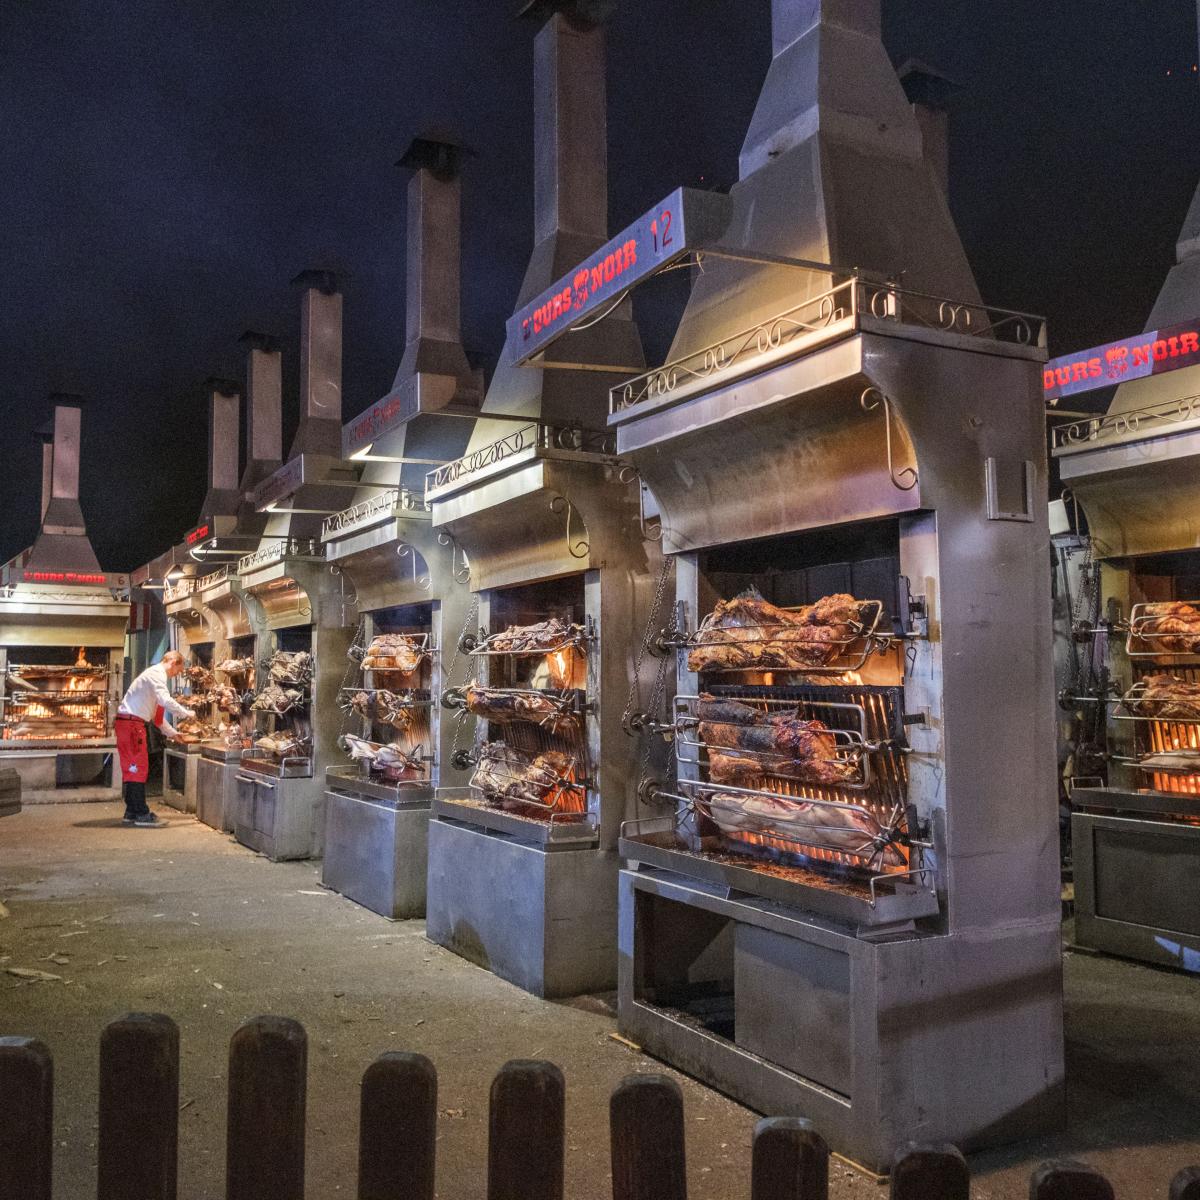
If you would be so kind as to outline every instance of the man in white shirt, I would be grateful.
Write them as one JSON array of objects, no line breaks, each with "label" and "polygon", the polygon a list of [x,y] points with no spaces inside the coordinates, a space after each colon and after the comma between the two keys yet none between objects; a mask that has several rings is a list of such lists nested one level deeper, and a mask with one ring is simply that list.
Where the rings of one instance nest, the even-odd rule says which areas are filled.
[{"label": "man in white shirt", "polygon": [[153,724],[169,739],[176,737],[176,731],[166,718],[167,713],[182,719],[192,716],[192,712],[173,698],[169,691],[168,680],[181,674],[185,667],[184,656],[178,651],[173,650],[166,653],[158,664],[151,666],[134,679],[119,706],[115,723],[116,740],[121,764],[125,807],[124,822],[135,826],[155,827],[161,824],[146,803],[145,788],[149,767],[149,725]]}]

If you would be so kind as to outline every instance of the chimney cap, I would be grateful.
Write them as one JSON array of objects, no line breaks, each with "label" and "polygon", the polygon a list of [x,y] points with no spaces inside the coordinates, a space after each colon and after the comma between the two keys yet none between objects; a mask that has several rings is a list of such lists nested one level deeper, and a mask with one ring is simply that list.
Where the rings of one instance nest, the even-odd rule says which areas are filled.
[{"label": "chimney cap", "polygon": [[916,58],[910,57],[897,69],[897,74],[909,102],[935,109],[944,109],[952,97],[964,90],[963,86],[933,67]]},{"label": "chimney cap", "polygon": [[236,396],[240,394],[240,385],[233,381],[217,376],[208,376],[204,382],[204,387],[207,392],[215,392],[223,396]]},{"label": "chimney cap", "polygon": [[424,168],[437,178],[446,181],[459,176],[465,158],[474,156],[475,152],[462,144],[454,134],[444,132],[430,131],[414,138],[394,166],[416,171]]},{"label": "chimney cap", "polygon": [[305,288],[315,288],[326,295],[333,295],[339,292],[338,273],[331,269],[325,268],[312,268],[300,271],[290,282],[293,286],[301,286]]},{"label": "chimney cap", "polygon": [[54,392],[49,395],[49,401],[54,407],[63,406],[82,407],[84,400],[82,394],[67,392]]},{"label": "chimney cap", "polygon": [[519,0],[517,14],[518,18],[528,19],[543,24],[560,11],[573,27],[587,30],[606,23],[617,9],[616,0]]},{"label": "chimney cap", "polygon": [[54,432],[52,423],[48,421],[35,428],[32,435],[45,444],[53,441]]},{"label": "chimney cap", "polygon": [[248,329],[241,334],[237,340],[239,344],[245,344],[248,348],[273,353],[278,352],[280,348],[280,339],[274,335]]}]

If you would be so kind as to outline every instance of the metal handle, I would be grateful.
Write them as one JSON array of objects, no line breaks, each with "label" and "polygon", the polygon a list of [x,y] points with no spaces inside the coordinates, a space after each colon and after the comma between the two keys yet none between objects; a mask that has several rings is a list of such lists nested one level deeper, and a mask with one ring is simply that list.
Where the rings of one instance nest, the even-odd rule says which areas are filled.
[{"label": "metal handle", "polygon": [[[930,867],[920,867],[900,872],[889,873],[870,877],[868,882],[869,890],[869,906],[874,910],[877,901],[876,888],[877,883],[881,881],[890,882],[907,877],[933,875]],[[930,892],[934,890],[931,885]]]}]

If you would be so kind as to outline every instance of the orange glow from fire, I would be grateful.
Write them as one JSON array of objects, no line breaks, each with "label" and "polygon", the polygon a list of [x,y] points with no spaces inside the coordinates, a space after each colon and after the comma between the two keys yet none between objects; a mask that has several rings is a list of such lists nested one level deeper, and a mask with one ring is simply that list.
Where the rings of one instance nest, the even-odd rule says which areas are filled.
[{"label": "orange glow from fire", "polygon": [[[1151,747],[1155,753],[1167,753],[1175,751],[1200,751],[1200,725],[1163,721],[1153,721],[1150,726]],[[1153,786],[1158,791],[1177,794],[1200,795],[1200,772],[1187,774],[1156,772],[1153,776]]]}]

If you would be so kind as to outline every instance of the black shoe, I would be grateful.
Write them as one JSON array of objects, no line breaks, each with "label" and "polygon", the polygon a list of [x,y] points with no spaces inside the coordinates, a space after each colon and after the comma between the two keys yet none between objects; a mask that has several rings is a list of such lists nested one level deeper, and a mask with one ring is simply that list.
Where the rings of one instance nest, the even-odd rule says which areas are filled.
[{"label": "black shoe", "polygon": [[153,812],[149,812],[135,816],[131,822],[134,826],[141,827],[166,827],[166,823],[159,820]]},{"label": "black shoe", "polygon": [[128,824],[133,824],[135,821],[135,814],[127,811],[122,818],[123,823]]}]

